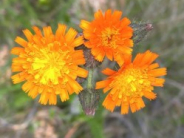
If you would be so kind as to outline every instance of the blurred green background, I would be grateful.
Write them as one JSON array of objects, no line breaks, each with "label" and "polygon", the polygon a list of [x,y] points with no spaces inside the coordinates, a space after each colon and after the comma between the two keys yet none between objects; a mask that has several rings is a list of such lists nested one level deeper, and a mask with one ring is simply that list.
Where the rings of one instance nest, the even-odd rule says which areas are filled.
[{"label": "blurred green background", "polygon": [[[150,1],[146,0],[1,0],[0,3],[0,138],[164,138],[184,138],[184,85],[184,34],[184,0],[154,0]],[[99,106],[94,117],[89,117],[84,114],[78,100],[77,96],[72,96],[70,100],[64,103],[58,102],[57,106],[43,106],[38,104],[37,100],[33,100],[24,93],[21,89],[21,84],[13,85],[10,78],[11,74],[11,63],[12,55],[9,53],[12,47],[17,45],[14,41],[16,36],[23,36],[22,30],[26,28],[30,29],[34,25],[41,27],[49,25],[55,30],[58,23],[63,23],[80,31],[79,24],[81,19],[91,20],[95,11],[99,9],[104,11],[108,8],[122,10],[127,17],[134,21],[152,23],[154,28],[144,40],[134,47],[134,54],[138,52],[143,52],[148,49],[160,55],[158,62],[163,66],[167,67],[168,71],[164,88],[156,88],[157,100],[151,101],[144,99],[146,107],[139,111],[133,114],[121,115],[118,110],[112,113]]]}]

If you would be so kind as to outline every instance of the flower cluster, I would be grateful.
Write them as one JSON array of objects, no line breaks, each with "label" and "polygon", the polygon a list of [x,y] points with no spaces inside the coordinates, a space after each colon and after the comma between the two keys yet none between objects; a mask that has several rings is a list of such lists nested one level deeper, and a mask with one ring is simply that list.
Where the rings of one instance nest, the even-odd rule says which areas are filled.
[{"label": "flower cluster", "polygon": [[164,80],[163,78],[156,78],[160,76],[166,75],[166,68],[158,68],[160,64],[152,62],[159,56],[157,54],[147,51],[142,54],[138,54],[133,61],[131,61],[132,57],[131,51],[132,53],[133,40],[132,42],[133,29],[129,26],[131,22],[126,17],[120,20],[122,13],[121,11],[114,11],[112,14],[111,10],[107,10],[104,16],[101,11],[95,12],[95,19],[91,22],[86,21],[82,20],[80,25],[83,30],[84,36],[88,41],[84,43],[86,47],[91,48],[91,52],[97,61],[102,61],[105,55],[109,59],[117,62],[120,67],[118,71],[115,71],[108,68],[102,71],[103,74],[108,75],[107,79],[96,83],[96,89],[103,88],[104,93],[109,91],[102,105],[108,110],[113,111],[116,106],[121,106],[121,114],[127,114],[129,110],[129,105],[132,112],[139,110],[145,106],[144,102],[142,99],[143,96],[151,100],[156,98],[156,94],[152,92],[154,88],[153,86],[163,86]]},{"label": "flower cluster", "polygon": [[104,15],[99,9],[94,15],[94,20],[90,22],[85,20],[82,20],[79,26],[83,29],[83,36],[77,36],[77,32],[71,28],[66,32],[66,25],[59,24],[55,34],[52,31],[51,26],[43,27],[43,35],[41,30],[34,26],[33,29],[36,34],[32,34],[28,29],[22,31],[28,40],[18,37],[14,40],[22,47],[14,47],[11,52],[19,57],[13,58],[12,69],[13,72],[20,72],[12,76],[13,83],[19,83],[25,81],[22,88],[30,97],[34,98],[40,95],[39,103],[44,104],[48,103],[55,105],[57,101],[57,95],[59,95],[62,101],[68,100],[70,95],[74,93],[79,94],[84,88],[77,82],[77,78],[86,78],[88,75],[88,68],[83,68],[88,61],[88,58],[85,59],[84,55],[85,50],[79,48],[75,48],[83,44],[91,51],[91,56],[99,62],[103,62],[104,58],[105,57],[111,61],[115,61],[119,65],[119,69],[115,70],[107,68],[101,72],[109,77],[104,80],[97,82],[96,83],[95,89],[103,89],[104,93],[108,92],[108,93],[102,105],[107,109],[113,111],[116,106],[121,106],[121,114],[127,114],[130,108],[132,112],[139,110],[145,106],[142,96],[151,100],[156,98],[156,94],[153,91],[155,86],[163,86],[164,82],[164,78],[157,78],[166,75],[166,68],[159,68],[159,63],[153,63],[158,56],[159,55],[148,50],[146,52],[137,54],[132,61],[133,41],[133,28],[130,27],[131,21],[125,17],[121,19],[122,13],[121,11],[115,11],[107,10]]}]

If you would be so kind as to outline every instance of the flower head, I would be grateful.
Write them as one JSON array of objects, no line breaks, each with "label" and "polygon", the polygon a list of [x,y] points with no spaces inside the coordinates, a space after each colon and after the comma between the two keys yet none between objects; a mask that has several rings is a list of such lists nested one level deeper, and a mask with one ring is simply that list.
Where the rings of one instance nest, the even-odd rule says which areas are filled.
[{"label": "flower head", "polygon": [[163,84],[165,80],[162,78],[156,78],[160,76],[166,75],[166,68],[159,68],[159,64],[157,63],[152,63],[158,56],[158,55],[149,51],[146,51],[146,52],[142,54],[138,54],[135,58],[133,62],[131,62],[131,56],[130,58],[126,60],[125,64],[117,71],[112,70],[108,68],[104,70],[103,71],[104,74],[108,76],[107,80],[104,80],[96,83],[96,89],[105,88],[102,90],[106,93],[109,89],[110,91],[105,99],[103,103],[103,106],[109,110],[112,111],[114,110],[115,106],[121,106],[121,114],[127,114],[129,110],[129,105],[132,112],[139,110],[145,106],[144,102],[142,99],[143,96],[151,100],[156,98],[156,94],[152,92],[154,90],[154,86],[163,86]]},{"label": "flower head", "polygon": [[14,41],[23,47],[14,47],[11,52],[11,53],[19,56],[13,59],[12,68],[12,72],[20,72],[12,76],[13,83],[19,83],[23,81],[27,81],[23,84],[22,88],[30,97],[34,98],[40,94],[40,98],[39,102],[42,104],[47,104],[47,102],[54,105],[57,101],[57,96],[55,95],[60,95],[61,101],[65,101],[69,99],[69,95],[75,92],[77,94],[83,89],[80,85],[76,80],[77,77],[81,77],[85,78],[88,72],[77,66],[85,64],[84,54],[82,50],[75,50],[74,48],[82,44],[83,42],[83,37],[76,37],[77,33],[74,29],[70,28],[65,34],[66,26],[59,24],[56,32],[54,35],[50,26],[46,27],[43,27],[43,35],[37,27],[33,27],[35,34],[33,34],[27,29],[22,31],[27,39],[27,41],[20,37],[17,37]]},{"label": "flower head", "polygon": [[130,55],[132,51],[131,47],[133,46],[133,42],[131,38],[133,34],[133,29],[128,25],[130,25],[130,21],[128,18],[124,18],[120,20],[122,13],[121,11],[115,11],[111,14],[111,10],[107,10],[103,16],[102,11],[101,12],[100,10],[95,13],[94,17],[95,19],[91,22],[90,22],[83,20],[81,21],[80,26],[83,30],[84,37],[88,40],[84,43],[86,47],[90,48],[93,56],[95,57],[95,59],[101,62],[104,58],[105,56],[112,61],[113,59],[118,62],[118,64],[122,65],[123,63],[124,55]]}]

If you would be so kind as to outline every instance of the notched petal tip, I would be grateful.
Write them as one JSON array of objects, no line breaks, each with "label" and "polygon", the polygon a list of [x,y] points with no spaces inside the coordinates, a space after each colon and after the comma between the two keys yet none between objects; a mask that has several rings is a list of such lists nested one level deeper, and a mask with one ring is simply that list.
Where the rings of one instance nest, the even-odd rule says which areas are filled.
[{"label": "notched petal tip", "polygon": [[85,29],[83,30],[89,29],[90,25],[90,22],[89,22],[85,20],[81,20],[80,25],[79,24],[80,28]]}]

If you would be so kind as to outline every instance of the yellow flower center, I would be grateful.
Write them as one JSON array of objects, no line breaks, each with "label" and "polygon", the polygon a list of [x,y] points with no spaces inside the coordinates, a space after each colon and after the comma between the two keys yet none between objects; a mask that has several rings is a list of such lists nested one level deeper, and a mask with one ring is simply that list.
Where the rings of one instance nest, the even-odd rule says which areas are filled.
[{"label": "yellow flower center", "polygon": [[118,90],[119,92],[118,97],[121,98],[122,98],[123,94],[125,96],[143,96],[143,92],[148,89],[145,88],[149,88],[150,91],[150,86],[152,91],[152,87],[149,80],[148,81],[148,76],[145,70],[136,68],[128,68],[124,70],[123,70],[120,75],[118,75],[116,79],[110,84],[111,88],[113,86],[115,90]]},{"label": "yellow flower center", "polygon": [[117,38],[118,30],[110,28],[106,28],[103,32],[102,30],[101,39],[102,37],[102,42],[103,46],[108,47],[116,48],[117,47],[116,40],[117,42]]},{"label": "yellow flower center", "polygon": [[[34,77],[36,82],[40,82],[42,84],[48,84],[46,85],[52,84],[56,85],[59,84],[59,79],[63,79],[64,84],[66,82],[63,77],[66,75],[64,74],[69,74],[70,71],[67,64],[70,59],[71,61],[71,58],[68,53],[69,53],[69,51],[65,49],[66,50],[62,50],[61,47],[59,49],[60,43],[56,42],[55,43],[51,43],[44,47],[45,48],[37,49],[37,51],[34,50],[34,52],[32,56],[32,60],[31,64],[32,68],[31,73],[33,70]],[[38,46],[34,45],[32,46],[35,48]]]}]

